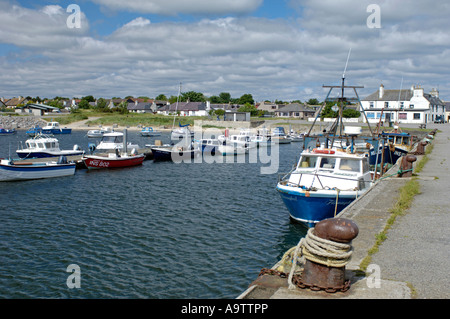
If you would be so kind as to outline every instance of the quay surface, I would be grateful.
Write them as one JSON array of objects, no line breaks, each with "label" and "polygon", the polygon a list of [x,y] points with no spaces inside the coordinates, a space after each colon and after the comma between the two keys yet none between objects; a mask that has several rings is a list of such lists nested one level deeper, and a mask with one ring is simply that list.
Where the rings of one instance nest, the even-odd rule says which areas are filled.
[{"label": "quay surface", "polygon": [[[370,287],[374,280],[369,278],[372,273],[365,274],[359,271],[361,261],[368,255],[368,251],[375,245],[376,237],[384,228],[391,214],[389,211],[397,201],[400,190],[411,178],[400,178],[394,177],[383,179],[367,193],[349,206],[336,217],[352,219],[359,226],[359,233],[352,243],[354,250],[352,259],[346,267],[346,278],[351,280],[351,288],[346,292],[328,293],[321,291],[316,292],[308,289],[288,289],[287,279],[271,275],[264,275],[257,278],[237,299],[414,299],[445,299],[450,298],[448,271],[450,264],[450,235],[447,228],[450,222],[450,212],[448,195],[450,170],[450,124],[432,124],[427,127],[439,130],[433,141],[434,147],[422,171],[415,176],[420,186],[420,193],[414,197],[411,206],[403,216],[398,216],[394,223],[388,231],[385,241],[379,246],[379,251],[372,255],[370,264],[378,268],[381,281],[379,287]],[[399,166],[395,165],[388,174],[397,172]],[[424,157],[418,154],[414,165]]]}]

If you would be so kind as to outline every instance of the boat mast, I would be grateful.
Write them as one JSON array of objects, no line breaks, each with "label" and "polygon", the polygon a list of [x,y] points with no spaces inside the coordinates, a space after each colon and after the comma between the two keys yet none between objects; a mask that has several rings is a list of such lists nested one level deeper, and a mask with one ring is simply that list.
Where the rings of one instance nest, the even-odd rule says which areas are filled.
[{"label": "boat mast", "polygon": [[177,113],[178,106],[181,90],[182,83],[180,82],[178,94],[177,98],[176,107],[175,113],[173,121],[172,131],[173,131],[175,123],[175,121]]}]

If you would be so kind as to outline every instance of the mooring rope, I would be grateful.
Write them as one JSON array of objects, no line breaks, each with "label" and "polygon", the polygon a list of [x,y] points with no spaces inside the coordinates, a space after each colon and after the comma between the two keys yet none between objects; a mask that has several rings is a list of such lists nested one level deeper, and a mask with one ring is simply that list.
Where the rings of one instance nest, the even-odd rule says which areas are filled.
[{"label": "mooring rope", "polygon": [[[351,244],[340,243],[318,237],[313,232],[314,228],[310,228],[306,236],[300,240],[298,244],[285,253],[282,259],[282,264],[286,264],[286,259],[292,260],[292,265],[288,277],[289,289],[295,289],[296,286],[292,283],[292,279],[296,270],[298,258],[303,258],[328,267],[344,267],[350,261],[353,251]],[[294,250],[294,254],[292,259],[290,257]]]}]

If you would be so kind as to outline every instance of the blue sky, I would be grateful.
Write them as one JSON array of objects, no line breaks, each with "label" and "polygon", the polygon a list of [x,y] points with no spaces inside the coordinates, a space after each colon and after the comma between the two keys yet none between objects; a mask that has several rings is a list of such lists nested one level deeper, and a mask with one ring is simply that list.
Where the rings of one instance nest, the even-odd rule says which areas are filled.
[{"label": "blue sky", "polygon": [[[78,97],[92,94],[97,97],[125,96],[129,95],[154,97],[159,94],[176,95],[179,82],[183,82],[184,91],[191,90],[202,92],[207,96],[229,91],[234,98],[250,92],[256,100],[306,100],[314,97],[322,100],[325,94],[321,84],[335,84],[339,82],[348,52],[352,48],[346,83],[364,85],[361,96],[373,93],[382,82],[387,89],[399,89],[402,77],[405,88],[418,83],[427,91],[438,86],[443,99],[450,99],[449,79],[450,65],[449,4],[444,0],[435,0],[432,6],[419,0],[281,0],[144,0],[14,1],[0,0],[0,66],[3,70],[0,85],[0,96]],[[70,14],[65,11],[70,4],[77,4],[82,12],[81,29],[68,29],[66,21]],[[380,28],[369,28],[367,7],[375,2],[380,10]]]}]

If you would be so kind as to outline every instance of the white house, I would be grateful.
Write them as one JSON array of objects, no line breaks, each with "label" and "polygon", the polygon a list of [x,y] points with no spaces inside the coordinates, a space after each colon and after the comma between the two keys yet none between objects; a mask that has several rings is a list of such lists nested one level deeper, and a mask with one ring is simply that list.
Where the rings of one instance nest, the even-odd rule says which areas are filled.
[{"label": "white house", "polygon": [[[365,110],[369,123],[378,123],[381,116],[383,122],[393,122],[415,124],[423,124],[433,122],[437,116],[445,116],[445,104],[439,98],[439,93],[436,89],[432,89],[430,93],[424,93],[424,89],[419,86],[413,86],[408,90],[386,90],[381,83],[380,89],[361,100],[361,107]],[[366,121],[364,116],[364,123]]]}]

